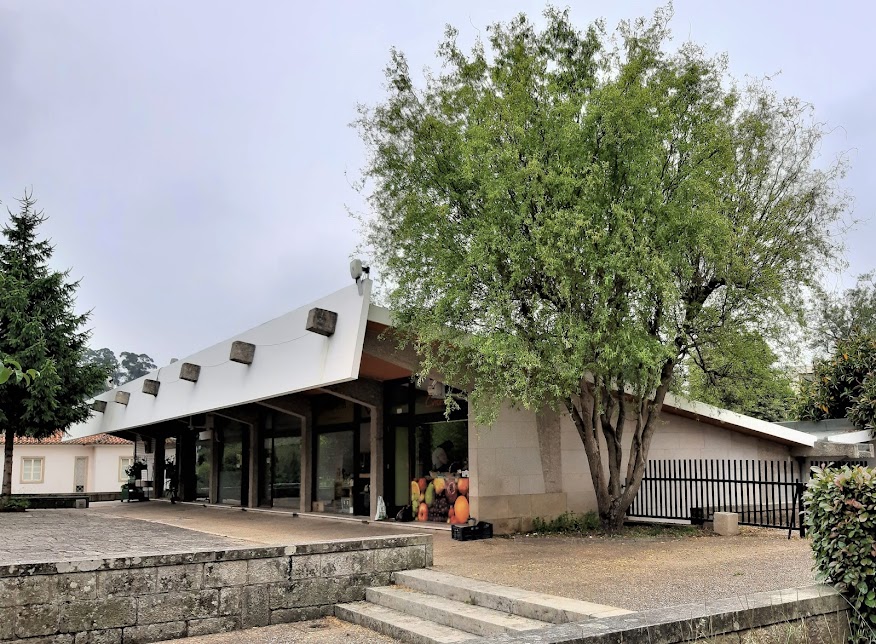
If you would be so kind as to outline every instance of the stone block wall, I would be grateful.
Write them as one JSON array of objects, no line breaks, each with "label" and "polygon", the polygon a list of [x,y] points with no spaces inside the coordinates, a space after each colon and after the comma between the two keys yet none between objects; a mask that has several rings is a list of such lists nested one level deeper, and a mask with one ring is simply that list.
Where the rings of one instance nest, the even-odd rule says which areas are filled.
[{"label": "stone block wall", "polygon": [[137,644],[315,618],[332,614],[335,603],[364,600],[366,587],[389,584],[391,572],[432,566],[432,535],[414,535],[343,540],[291,546],[181,553],[151,556],[0,566],[0,644]]}]

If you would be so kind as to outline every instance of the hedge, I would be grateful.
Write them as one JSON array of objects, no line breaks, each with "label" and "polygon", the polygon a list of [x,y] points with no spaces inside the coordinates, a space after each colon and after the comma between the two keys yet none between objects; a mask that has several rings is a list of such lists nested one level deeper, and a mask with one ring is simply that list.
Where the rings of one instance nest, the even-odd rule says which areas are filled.
[{"label": "hedge", "polygon": [[817,468],[805,494],[807,522],[810,531],[816,571],[821,579],[834,585],[846,598],[854,608],[859,619],[859,637],[868,642],[871,633],[876,633],[876,469],[845,466],[841,468],[821,470]]}]

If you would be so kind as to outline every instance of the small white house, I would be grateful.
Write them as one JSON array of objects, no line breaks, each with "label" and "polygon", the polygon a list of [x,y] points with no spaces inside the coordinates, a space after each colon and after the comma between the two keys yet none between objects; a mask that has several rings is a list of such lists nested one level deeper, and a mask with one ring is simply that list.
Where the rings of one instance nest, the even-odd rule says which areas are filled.
[{"label": "small white house", "polygon": [[[12,494],[80,493],[117,492],[127,479],[125,470],[133,461],[134,447],[132,442],[116,436],[101,434],[73,439],[63,443],[64,434],[60,431],[47,438],[39,440],[29,437],[16,437],[13,456],[12,479]],[[0,450],[5,442],[4,436],[0,435]],[[0,458],[0,475],[3,471],[4,461]]]}]

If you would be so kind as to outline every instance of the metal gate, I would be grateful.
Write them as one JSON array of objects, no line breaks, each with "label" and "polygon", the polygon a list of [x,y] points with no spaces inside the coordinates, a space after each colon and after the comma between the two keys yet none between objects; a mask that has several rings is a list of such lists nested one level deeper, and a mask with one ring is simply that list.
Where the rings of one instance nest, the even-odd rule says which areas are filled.
[{"label": "metal gate", "polygon": [[774,528],[797,529],[803,534],[802,511],[802,494],[805,488],[804,477],[799,465],[795,461],[681,459],[677,460],[649,460],[640,490],[627,513],[628,517],[682,520],[697,524],[710,520],[715,512],[731,512],[739,514],[739,524]]}]

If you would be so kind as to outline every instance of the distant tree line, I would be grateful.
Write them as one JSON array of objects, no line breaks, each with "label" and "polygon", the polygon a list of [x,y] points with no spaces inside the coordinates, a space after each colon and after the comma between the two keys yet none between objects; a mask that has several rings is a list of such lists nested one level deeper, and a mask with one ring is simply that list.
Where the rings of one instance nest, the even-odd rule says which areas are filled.
[{"label": "distant tree line", "polygon": [[83,354],[83,364],[95,365],[101,367],[107,375],[107,383],[98,389],[95,394],[105,391],[113,386],[117,386],[144,376],[158,367],[152,358],[146,354],[123,351],[118,358],[111,349],[105,347],[100,349],[86,349]]}]

